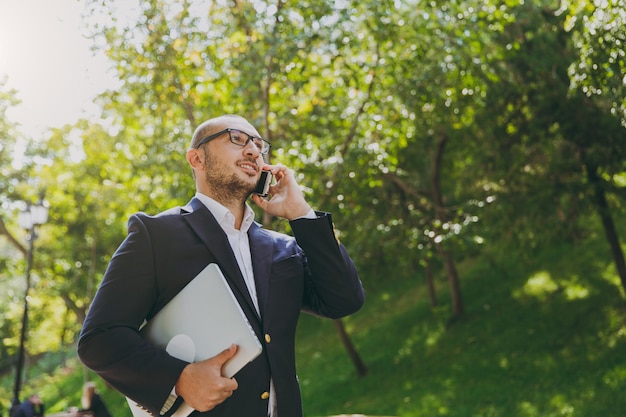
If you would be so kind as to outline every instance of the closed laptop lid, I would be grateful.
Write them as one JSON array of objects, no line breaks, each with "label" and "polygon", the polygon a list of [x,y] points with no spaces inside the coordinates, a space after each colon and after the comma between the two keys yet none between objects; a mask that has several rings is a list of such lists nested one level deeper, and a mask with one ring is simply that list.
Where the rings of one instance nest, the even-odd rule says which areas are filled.
[{"label": "closed laptop lid", "polygon": [[235,356],[224,364],[223,373],[225,377],[231,377],[244,366],[258,356],[262,350],[261,345],[221,271],[217,264],[211,262],[141,329],[141,334],[156,345],[165,349],[171,339],[178,335],[184,335],[191,339],[195,351],[194,362],[210,358],[229,348],[233,343],[239,346]]}]

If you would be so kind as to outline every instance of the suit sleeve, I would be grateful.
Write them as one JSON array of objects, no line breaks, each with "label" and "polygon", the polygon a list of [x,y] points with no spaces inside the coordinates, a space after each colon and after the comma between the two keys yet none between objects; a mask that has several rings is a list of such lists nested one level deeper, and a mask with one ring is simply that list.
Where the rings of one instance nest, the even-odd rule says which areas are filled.
[{"label": "suit sleeve", "polygon": [[299,219],[290,222],[294,235],[299,246],[303,249],[306,259],[306,266],[304,304],[304,310],[311,313],[325,317],[335,319],[343,317],[358,311],[364,303],[365,297],[365,292],[354,264],[343,245],[335,238],[331,215],[329,213],[317,212],[318,219]]},{"label": "suit sleeve", "polygon": [[151,411],[153,415],[159,415],[160,409],[187,363],[172,357],[163,350],[155,347],[140,336],[138,329],[153,307],[157,298],[157,288],[152,245],[149,232],[140,216],[135,215],[130,218],[128,235],[113,256],[87,315],[79,338],[78,353],[82,362],[119,391]]}]

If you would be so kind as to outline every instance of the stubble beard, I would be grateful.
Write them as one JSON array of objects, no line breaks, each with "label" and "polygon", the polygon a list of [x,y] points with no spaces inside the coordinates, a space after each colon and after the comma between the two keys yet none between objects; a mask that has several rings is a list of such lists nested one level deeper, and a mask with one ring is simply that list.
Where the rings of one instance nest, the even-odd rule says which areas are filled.
[{"label": "stubble beard", "polygon": [[225,206],[233,204],[238,204],[243,205],[248,197],[251,195],[255,188],[255,184],[245,181],[235,173],[225,175],[221,172],[227,168],[219,165],[219,162],[213,159],[209,153],[207,153],[204,160],[205,170],[205,180],[212,192],[212,198]]}]

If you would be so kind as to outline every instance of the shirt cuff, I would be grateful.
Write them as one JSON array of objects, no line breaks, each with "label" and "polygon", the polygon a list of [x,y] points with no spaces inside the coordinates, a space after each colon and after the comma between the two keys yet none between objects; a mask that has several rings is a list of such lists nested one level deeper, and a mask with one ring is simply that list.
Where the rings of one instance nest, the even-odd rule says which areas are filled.
[{"label": "shirt cuff", "polygon": [[171,409],[175,402],[178,397],[175,390],[175,386],[174,386],[171,391],[166,401],[160,411],[160,415],[164,415],[165,414]]},{"label": "shirt cuff", "polygon": [[317,219],[318,217],[313,209],[310,209],[309,212],[304,215],[305,216],[298,217],[292,220],[305,219]]}]

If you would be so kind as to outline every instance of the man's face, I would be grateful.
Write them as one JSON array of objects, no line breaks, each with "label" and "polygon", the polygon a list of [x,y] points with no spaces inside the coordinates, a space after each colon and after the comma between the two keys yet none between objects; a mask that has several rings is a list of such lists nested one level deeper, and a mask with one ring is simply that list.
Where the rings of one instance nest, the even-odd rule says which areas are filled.
[{"label": "man's face", "polygon": [[[213,195],[212,197],[218,199],[233,198],[240,201],[244,200],[252,193],[259,178],[263,161],[259,149],[250,141],[243,147],[231,142],[229,132],[225,133],[203,145],[205,172],[205,180]],[[243,120],[235,119],[229,119],[227,124],[214,129],[214,133],[227,128],[237,129],[250,135],[259,136],[258,132],[249,124]]]}]

